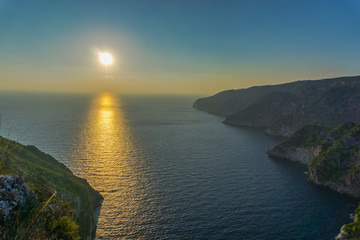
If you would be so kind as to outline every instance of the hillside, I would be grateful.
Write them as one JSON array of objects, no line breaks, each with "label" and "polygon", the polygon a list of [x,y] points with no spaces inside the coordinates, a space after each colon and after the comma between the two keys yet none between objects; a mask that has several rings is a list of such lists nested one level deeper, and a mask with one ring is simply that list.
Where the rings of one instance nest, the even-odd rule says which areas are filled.
[{"label": "hillside", "polygon": [[199,110],[221,115],[226,116],[224,123],[233,125],[244,126],[259,127],[264,128],[266,133],[272,135],[276,135],[287,136],[303,125],[310,124],[315,124],[325,126],[332,126],[340,124],[344,122],[360,122],[360,108],[358,103],[360,102],[360,76],[344,77],[330,79],[299,81],[284,84],[252,87],[247,89],[232,90],[221,92],[210,97],[198,99],[194,102],[193,107]]},{"label": "hillside", "polygon": [[[58,234],[62,234],[65,228],[69,227],[72,232],[67,238],[63,236],[61,238],[69,239],[76,239],[76,237],[70,237],[70,235],[76,236],[77,224],[79,227],[79,233],[82,239],[91,239],[95,232],[96,228],[96,224],[94,218],[94,209],[100,206],[102,199],[101,195],[90,186],[85,179],[77,177],[64,165],[49,155],[42,152],[34,146],[25,146],[19,143],[0,137],[0,171],[1,179],[0,183],[2,195],[0,200],[2,204],[8,204],[11,198],[19,200],[15,205],[8,210],[0,221],[2,221],[0,235],[5,236],[9,239],[20,236],[24,234],[23,239],[45,239]],[[19,197],[11,196],[15,193],[19,193]],[[34,218],[36,221],[32,222]]]}]

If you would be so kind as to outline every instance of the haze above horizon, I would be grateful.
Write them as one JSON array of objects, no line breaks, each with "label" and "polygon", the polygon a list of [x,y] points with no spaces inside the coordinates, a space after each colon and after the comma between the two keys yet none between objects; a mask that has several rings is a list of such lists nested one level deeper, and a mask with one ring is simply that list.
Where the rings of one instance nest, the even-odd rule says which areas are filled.
[{"label": "haze above horizon", "polygon": [[[75,91],[84,92],[100,90],[113,90],[124,93],[168,93],[211,94],[222,90],[281,83],[298,80],[319,79],[341,76],[358,75],[360,49],[357,45],[360,41],[360,1],[320,0],[316,1],[306,0],[287,0],[199,1],[122,0],[86,1],[0,0],[0,90],[35,91]],[[98,51],[110,52],[114,58],[114,64],[106,67],[98,63]]]}]

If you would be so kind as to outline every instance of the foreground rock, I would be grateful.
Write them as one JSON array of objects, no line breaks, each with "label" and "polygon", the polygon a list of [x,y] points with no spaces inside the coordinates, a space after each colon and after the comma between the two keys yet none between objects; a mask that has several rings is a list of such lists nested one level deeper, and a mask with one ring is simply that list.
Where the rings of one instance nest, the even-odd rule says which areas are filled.
[{"label": "foreground rock", "polygon": [[75,176],[64,164],[60,163],[49,155],[32,146],[25,146],[13,141],[0,137],[0,175],[9,175],[7,176],[0,176],[0,212],[4,223],[0,225],[0,235],[12,239],[23,235],[23,239],[78,239],[79,235],[82,239],[90,239],[94,237],[96,227],[96,223],[94,217],[94,210],[101,205],[102,196],[89,185],[86,180]]},{"label": "foreground rock", "polygon": [[198,99],[194,104],[194,108],[211,113],[226,116],[224,123],[241,126],[259,127],[264,128],[267,134],[274,135],[288,136],[300,127],[309,124],[315,124],[323,126],[332,126],[340,124],[344,122],[360,122],[360,107],[358,103],[360,102],[360,76],[354,77],[347,77],[310,81],[300,81],[276,85],[252,87],[247,89],[231,90],[221,92],[210,97]]},{"label": "foreground rock", "polygon": [[[318,185],[322,185],[344,194],[348,195],[355,198],[360,198],[360,125],[348,122],[335,127],[324,127],[313,125],[308,125],[300,129],[287,138],[285,141],[267,152],[270,157],[284,159],[300,163],[308,166],[309,170],[309,179]],[[360,213],[360,205],[355,212],[354,222],[344,225],[336,239],[340,240],[351,239],[360,239],[360,223],[358,217]]]},{"label": "foreground rock", "polygon": [[3,223],[14,220],[12,218],[14,211],[18,208],[24,207],[25,204],[30,201],[35,197],[34,193],[28,188],[24,180],[24,178],[16,176],[0,176],[0,222]]}]

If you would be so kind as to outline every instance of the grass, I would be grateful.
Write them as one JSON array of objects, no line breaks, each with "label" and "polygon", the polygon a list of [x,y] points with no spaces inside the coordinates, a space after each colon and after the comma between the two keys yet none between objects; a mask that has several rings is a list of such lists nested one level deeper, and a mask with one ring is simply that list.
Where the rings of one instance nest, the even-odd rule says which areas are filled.
[{"label": "grass", "polygon": [[[0,174],[5,175],[14,175],[23,176],[27,184],[31,189],[35,193],[39,196],[39,201],[46,201],[55,190],[60,201],[71,201],[71,209],[78,209],[74,214],[75,221],[79,226],[79,232],[82,237],[88,236],[93,229],[94,223],[94,208],[97,207],[102,198],[95,190],[91,188],[87,181],[76,176],[63,164],[59,162],[51,156],[42,152],[34,146],[26,146],[6,138],[0,137],[0,153],[2,157],[0,159]],[[60,223],[64,224],[64,220]],[[69,223],[69,226],[73,224]]]}]

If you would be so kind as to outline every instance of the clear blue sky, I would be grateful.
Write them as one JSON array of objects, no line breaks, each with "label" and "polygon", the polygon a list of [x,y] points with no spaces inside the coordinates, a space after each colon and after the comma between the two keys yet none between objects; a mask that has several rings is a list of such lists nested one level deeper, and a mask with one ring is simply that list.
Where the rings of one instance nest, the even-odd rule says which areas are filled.
[{"label": "clear blue sky", "polygon": [[[142,0],[57,0],[0,0],[0,89],[60,91],[90,91],[105,87],[115,89],[121,92],[178,93],[211,93],[230,88],[240,88],[255,85],[272,84],[303,79],[314,79],[338,76],[360,74],[360,0],[239,0],[235,1],[225,0]],[[115,56],[115,63],[107,71],[111,77],[105,78],[104,67],[98,63],[96,52],[100,50],[107,50]]]}]

